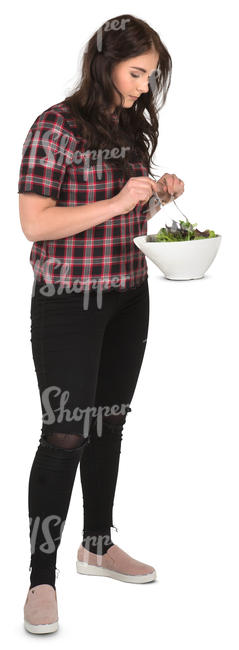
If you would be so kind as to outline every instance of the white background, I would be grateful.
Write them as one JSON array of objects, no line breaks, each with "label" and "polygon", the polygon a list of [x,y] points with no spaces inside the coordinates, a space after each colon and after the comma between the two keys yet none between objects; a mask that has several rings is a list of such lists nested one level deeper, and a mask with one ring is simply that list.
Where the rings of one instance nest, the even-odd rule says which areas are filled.
[{"label": "white background", "polygon": [[[184,213],[202,229],[209,227],[222,235],[221,247],[215,260],[203,279],[196,281],[168,281],[149,259],[150,321],[147,347],[138,383],[124,430],[114,511],[113,541],[135,558],[156,567],[158,580],[152,584],[136,585],[105,578],[81,576],[75,570],[76,551],[81,541],[83,510],[79,471],[77,475],[57,563],[60,573],[56,582],[60,627],[57,634],[44,638],[44,644],[74,642],[81,646],[122,648],[124,644],[172,650],[180,646],[186,650],[221,648],[238,649],[239,566],[238,493],[238,314],[238,64],[236,3],[212,1],[193,3],[188,0],[151,3],[126,2],[80,3],[42,0],[40,4],[25,1],[5,4],[1,43],[2,181],[2,365],[2,420],[1,457],[2,532],[1,591],[4,596],[5,610],[1,634],[6,635],[5,646],[14,642],[21,648],[34,639],[23,628],[23,608],[29,585],[29,553],[27,493],[30,468],[37,448],[41,425],[41,409],[30,344],[30,304],[33,275],[29,260],[31,245],[22,232],[19,219],[17,185],[23,142],[34,119],[46,108],[63,99],[77,80],[79,59],[88,40],[103,22],[125,12],[146,20],[159,34],[173,60],[172,80],[166,103],[159,117],[159,137],[156,160],[160,166],[158,174],[174,173],[185,181],[185,193],[176,201]],[[148,232],[157,232],[164,222],[159,212],[148,224]],[[181,215],[172,206],[176,220]]]}]

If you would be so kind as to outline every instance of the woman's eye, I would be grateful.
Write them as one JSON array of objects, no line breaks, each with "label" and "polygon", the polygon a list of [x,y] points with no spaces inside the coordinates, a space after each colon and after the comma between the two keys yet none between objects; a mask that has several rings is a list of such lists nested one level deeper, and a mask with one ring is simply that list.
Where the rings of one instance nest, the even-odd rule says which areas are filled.
[{"label": "woman's eye", "polygon": [[132,77],[137,78],[139,78],[139,75],[136,75],[132,73],[130,73]]}]

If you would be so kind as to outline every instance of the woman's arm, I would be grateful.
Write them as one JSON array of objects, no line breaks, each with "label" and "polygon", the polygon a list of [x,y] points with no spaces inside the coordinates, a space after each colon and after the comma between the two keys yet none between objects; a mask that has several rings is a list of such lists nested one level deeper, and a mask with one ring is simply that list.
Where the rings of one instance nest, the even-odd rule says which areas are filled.
[{"label": "woman's arm", "polygon": [[40,241],[45,240],[58,239],[70,236],[85,230],[104,222],[113,217],[118,215],[119,211],[116,196],[109,199],[97,201],[80,206],[65,207],[56,206],[56,200],[50,197],[43,196],[30,192],[19,193],[19,207],[21,226],[24,233],[29,241]]}]

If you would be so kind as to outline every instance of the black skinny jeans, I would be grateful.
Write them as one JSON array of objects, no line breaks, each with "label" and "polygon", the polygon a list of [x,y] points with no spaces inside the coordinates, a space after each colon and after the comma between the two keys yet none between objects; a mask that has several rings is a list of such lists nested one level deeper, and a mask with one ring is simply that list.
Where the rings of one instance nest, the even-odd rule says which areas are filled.
[{"label": "black skinny jeans", "polygon": [[31,301],[31,332],[32,352],[40,395],[42,414],[42,426],[39,444],[30,473],[28,498],[31,545],[31,586],[45,582],[55,585],[56,552],[59,546],[68,510],[76,472],[79,463],[83,497],[84,519],[83,537],[95,534],[103,534],[113,526],[112,513],[118,470],[123,428],[137,382],[145,351],[149,319],[149,301],[148,278],[141,286],[123,291],[111,289],[100,294],[96,291],[67,293],[65,288],[61,294],[56,286],[54,295],[45,295],[49,287],[44,286],[45,296],[40,283],[34,283]]}]

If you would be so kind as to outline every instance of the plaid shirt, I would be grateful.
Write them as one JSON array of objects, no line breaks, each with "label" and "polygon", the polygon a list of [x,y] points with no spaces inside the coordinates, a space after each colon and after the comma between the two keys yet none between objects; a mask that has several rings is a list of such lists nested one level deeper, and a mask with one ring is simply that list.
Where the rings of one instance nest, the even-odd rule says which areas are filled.
[{"label": "plaid shirt", "polygon": [[[90,154],[86,140],[79,135],[74,118],[64,100],[47,109],[36,118],[27,135],[23,145],[18,184],[18,193],[31,192],[55,199],[57,206],[78,206],[109,198],[117,194],[127,181],[122,176],[122,170],[114,168],[110,165],[110,158],[99,158],[100,148],[96,153],[97,159],[96,166],[88,163]],[[69,287],[75,285],[94,289],[99,286],[103,291],[112,288],[122,291],[132,287],[141,285],[148,276],[146,258],[133,241],[134,236],[147,235],[147,217],[141,214],[144,206],[138,205],[126,214],[115,216],[100,224],[73,235],[59,239],[34,241],[31,249],[30,260],[36,281],[42,283],[58,284]],[[133,176],[148,175],[147,169],[141,161],[130,163]],[[119,119],[113,114],[112,119]]]}]

